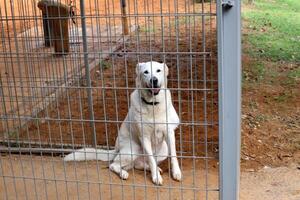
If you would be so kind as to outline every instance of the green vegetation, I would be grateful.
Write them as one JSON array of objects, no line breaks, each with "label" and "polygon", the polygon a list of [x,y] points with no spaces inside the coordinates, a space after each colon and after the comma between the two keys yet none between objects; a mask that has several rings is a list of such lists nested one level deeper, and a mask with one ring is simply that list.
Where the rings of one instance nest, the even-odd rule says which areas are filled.
[{"label": "green vegetation", "polygon": [[255,0],[253,5],[255,9],[246,9],[243,13],[243,18],[246,25],[244,33],[248,35],[247,40],[250,44],[251,48],[247,48],[245,51],[254,57],[261,57],[269,59],[273,61],[277,61],[281,60],[286,61],[300,61],[300,0]]},{"label": "green vegetation", "polygon": [[253,66],[243,70],[243,81],[259,81],[263,80],[266,72],[266,69],[264,64],[260,62],[258,62],[251,65]]},{"label": "green vegetation", "polygon": [[288,73],[288,77],[292,79],[300,79],[300,69],[296,69],[294,70],[293,70]]}]

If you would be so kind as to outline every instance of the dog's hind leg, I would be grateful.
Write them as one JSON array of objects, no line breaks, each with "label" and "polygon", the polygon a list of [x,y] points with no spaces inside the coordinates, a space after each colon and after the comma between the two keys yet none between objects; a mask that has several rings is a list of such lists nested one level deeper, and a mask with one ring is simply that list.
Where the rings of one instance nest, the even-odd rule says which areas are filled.
[{"label": "dog's hind leg", "polygon": [[[151,171],[150,168],[149,163],[148,165],[147,160],[145,161],[141,159],[137,159],[134,164],[134,168],[138,170],[142,170]],[[159,167],[157,167],[160,173],[162,174],[163,172],[161,168]]]},{"label": "dog's hind leg", "polygon": [[110,164],[109,168],[114,172],[120,176],[120,178],[125,180],[127,179],[129,175],[127,171],[125,170],[128,170],[132,168],[137,157],[138,156],[133,153],[138,153],[138,151],[136,151],[129,149],[122,149],[119,153],[115,158],[112,164]]},{"label": "dog's hind leg", "polygon": [[110,170],[111,170],[120,176],[120,178],[125,180],[127,179],[129,175],[127,171],[121,168],[123,167],[122,164],[124,163],[118,162],[114,162],[109,166]]}]

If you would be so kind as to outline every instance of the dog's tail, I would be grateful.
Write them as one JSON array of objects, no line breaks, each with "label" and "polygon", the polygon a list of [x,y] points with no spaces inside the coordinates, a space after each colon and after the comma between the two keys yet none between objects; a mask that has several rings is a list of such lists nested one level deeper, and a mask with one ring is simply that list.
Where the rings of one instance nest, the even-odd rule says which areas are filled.
[{"label": "dog's tail", "polygon": [[110,161],[114,159],[116,155],[116,151],[114,150],[95,149],[93,148],[84,148],[82,149],[76,150],[75,152],[71,153],[64,157],[64,161],[76,161],[93,160]]}]

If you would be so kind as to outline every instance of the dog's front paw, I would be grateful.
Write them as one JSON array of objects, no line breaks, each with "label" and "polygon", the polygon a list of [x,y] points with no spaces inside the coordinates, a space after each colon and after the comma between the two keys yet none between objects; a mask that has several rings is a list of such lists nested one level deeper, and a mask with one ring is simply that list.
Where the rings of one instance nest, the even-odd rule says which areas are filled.
[{"label": "dog's front paw", "polygon": [[121,170],[120,174],[119,174],[121,179],[126,180],[128,179],[129,175],[127,171],[123,170]]},{"label": "dog's front paw", "polygon": [[182,179],[182,175],[181,171],[179,167],[177,168],[178,167],[172,169],[172,173],[173,179],[177,181],[181,181]]},{"label": "dog's front paw", "polygon": [[154,184],[158,185],[162,185],[163,184],[163,180],[161,175],[160,174],[159,170],[156,171],[158,172],[152,175],[152,180]]}]

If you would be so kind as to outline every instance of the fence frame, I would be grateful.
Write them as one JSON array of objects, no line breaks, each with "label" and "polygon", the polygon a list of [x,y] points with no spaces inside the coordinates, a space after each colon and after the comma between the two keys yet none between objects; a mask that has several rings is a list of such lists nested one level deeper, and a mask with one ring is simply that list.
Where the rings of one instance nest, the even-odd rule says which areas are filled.
[{"label": "fence frame", "polygon": [[241,136],[240,132],[241,99],[241,20],[240,16],[241,4],[240,0],[218,0],[217,5],[217,23],[218,39],[218,79],[219,101],[219,158],[220,162],[219,169],[220,173],[219,180],[220,194],[219,196],[220,200],[238,200],[239,198],[240,161],[240,144]]},{"label": "fence frame", "polygon": [[[240,142],[241,136],[240,132],[241,98],[241,24],[240,14],[241,4],[240,0],[217,0],[217,20],[218,42],[218,67],[219,121],[219,173],[219,187],[220,191],[219,198],[222,200],[235,200],[239,199],[240,155]],[[88,61],[88,56],[86,40],[85,19],[84,9],[82,9],[81,15],[83,36],[83,49],[85,65],[85,74],[87,79],[89,108],[93,135],[94,146],[96,146],[96,139],[93,110],[91,91],[90,68]],[[81,8],[84,8],[84,0],[80,0],[80,4]],[[11,147],[7,147],[9,152],[13,152]],[[1,146],[0,152],[4,150]],[[32,154],[32,149],[28,151]],[[19,152],[22,148],[18,148]]]}]

